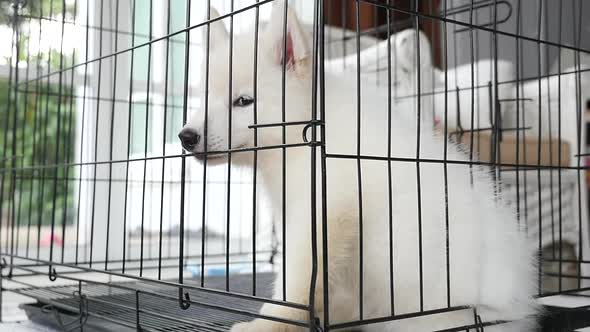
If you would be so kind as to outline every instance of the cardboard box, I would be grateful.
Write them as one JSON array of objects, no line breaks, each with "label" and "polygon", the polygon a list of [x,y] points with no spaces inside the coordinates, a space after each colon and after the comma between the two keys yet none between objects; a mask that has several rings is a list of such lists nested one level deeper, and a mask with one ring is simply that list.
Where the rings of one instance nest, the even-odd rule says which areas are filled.
[{"label": "cardboard box", "polygon": [[[519,138],[520,143],[518,156],[518,164],[522,166],[539,166],[538,153],[540,143],[540,166],[570,166],[570,157],[571,159],[570,145],[562,139],[561,146],[561,161],[558,156],[559,147],[557,138],[547,138],[539,141],[537,137],[531,137],[529,135],[523,139],[522,134]],[[492,162],[492,150],[493,144],[492,140],[493,136],[490,131],[473,133],[453,134],[452,140],[461,142],[468,152],[470,148],[471,135],[473,135],[473,151],[477,155],[479,160],[485,162]],[[503,164],[517,164],[517,138],[515,133],[503,133],[501,141],[498,142],[499,150],[499,159],[495,162]]]}]

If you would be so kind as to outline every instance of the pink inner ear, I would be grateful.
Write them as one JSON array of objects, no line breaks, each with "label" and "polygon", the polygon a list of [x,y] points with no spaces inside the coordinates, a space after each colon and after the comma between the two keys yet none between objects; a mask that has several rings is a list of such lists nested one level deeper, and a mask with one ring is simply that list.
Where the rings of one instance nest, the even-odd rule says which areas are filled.
[{"label": "pink inner ear", "polygon": [[[294,49],[293,40],[290,32],[287,33],[286,48],[286,57],[284,57],[286,61],[286,65],[289,67],[293,65],[294,65],[295,61]],[[283,49],[284,45],[282,40],[281,42],[280,49],[282,54]]]}]

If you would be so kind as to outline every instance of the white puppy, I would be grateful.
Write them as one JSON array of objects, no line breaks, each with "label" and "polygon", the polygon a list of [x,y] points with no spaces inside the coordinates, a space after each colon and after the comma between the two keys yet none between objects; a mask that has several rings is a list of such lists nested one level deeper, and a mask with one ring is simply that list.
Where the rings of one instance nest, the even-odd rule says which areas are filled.
[{"label": "white puppy", "polygon": [[[316,292],[315,314],[322,320],[325,310],[329,310],[330,324],[390,316],[393,302],[395,315],[464,305],[476,307],[484,321],[509,320],[514,322],[485,329],[487,331],[528,331],[533,325],[537,308],[530,295],[535,292],[536,270],[534,251],[517,228],[516,215],[494,194],[493,183],[485,169],[461,164],[467,159],[456,146],[448,142],[448,159],[457,162],[448,164],[448,233],[446,227],[444,167],[442,163],[427,161],[442,154],[445,144],[428,126],[417,127],[414,114],[398,105],[393,107],[390,120],[386,93],[380,93],[375,86],[363,85],[358,97],[355,74],[325,72],[325,117],[326,149],[329,154],[357,155],[357,147],[362,155],[387,157],[389,144],[392,158],[390,178],[387,161],[327,158],[327,190],[328,286],[323,283],[321,208],[321,169],[318,157],[317,180],[319,267]],[[202,159],[206,143],[208,152],[254,147],[254,130],[247,128],[254,123],[254,109],[259,124],[282,122],[282,62],[286,61],[285,121],[310,121],[312,114],[312,55],[307,38],[290,8],[287,19],[286,52],[283,52],[283,6],[274,4],[271,20],[259,36],[257,74],[254,78],[254,35],[250,33],[234,37],[230,92],[229,37],[221,21],[211,25],[209,104],[205,131],[205,110],[194,113],[179,135],[186,149]],[[276,216],[281,216],[284,205],[286,216],[286,297],[288,301],[308,305],[312,266],[311,243],[311,167],[310,146],[286,149],[286,202],[282,200],[283,149],[267,149],[258,152],[258,172],[269,195]],[[427,331],[473,324],[473,310],[451,312],[362,327],[367,331]],[[269,320],[257,319],[233,326],[233,331],[299,331],[303,328]],[[308,312],[277,305],[265,304],[260,311],[265,315],[304,322],[309,318]],[[277,146],[283,143],[282,127],[258,129],[258,146]],[[301,126],[288,126],[285,135],[286,144],[302,143]],[[252,152],[234,152],[231,156],[232,165],[252,165]],[[207,156],[210,163],[228,162],[227,153],[214,153]],[[278,276],[274,296],[282,299],[283,276]],[[329,308],[323,306],[324,287],[328,287]],[[361,111],[360,134],[356,131],[358,107]],[[394,245],[390,256],[390,229]],[[417,153],[426,161],[416,164]],[[229,140],[230,114],[231,118],[231,145]],[[360,262],[362,232],[362,267]]]}]

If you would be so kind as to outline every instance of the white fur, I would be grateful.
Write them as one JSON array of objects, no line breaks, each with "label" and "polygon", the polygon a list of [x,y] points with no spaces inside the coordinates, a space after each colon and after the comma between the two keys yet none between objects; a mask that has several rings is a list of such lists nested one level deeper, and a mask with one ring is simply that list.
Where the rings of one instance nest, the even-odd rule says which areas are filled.
[{"label": "white fur", "polygon": [[[523,99],[518,108],[520,115],[518,121],[520,127],[527,127],[531,129],[525,132],[527,137],[547,137],[558,138],[561,130],[561,141],[570,143],[572,164],[576,164],[578,125],[578,116],[583,117],[586,102],[589,98],[590,75],[585,72],[575,73],[580,69],[573,67],[564,69],[565,74],[529,80],[519,85],[519,98]],[[516,116],[517,110],[516,103],[511,103],[507,113],[514,114],[510,117],[508,125],[516,126]],[[581,142],[585,142],[585,133],[584,126],[581,127]]]},{"label": "white fur", "polygon": [[[447,126],[452,130],[459,128],[458,118],[461,122],[461,127],[465,130],[471,130],[473,121],[473,129],[486,128],[491,128],[496,90],[495,86],[495,62],[491,60],[479,60],[473,66],[469,64],[461,65],[448,70],[446,74],[447,91]],[[510,83],[502,83],[514,79],[514,66],[508,61],[499,60],[497,64],[498,80],[498,96],[502,101],[500,110],[502,114],[503,128],[509,128],[503,123],[511,123],[505,118],[513,116],[505,110],[515,103],[507,99],[514,99],[515,85]],[[445,116],[445,72],[436,70],[437,74],[435,101],[435,116],[443,127]]]},{"label": "white fur", "polygon": [[[430,92],[438,89],[438,71],[433,67],[431,46],[427,36],[422,31],[417,34],[415,28],[400,31],[390,36],[389,40],[383,40],[357,53],[353,51],[348,56],[327,60],[325,64],[326,69],[335,74],[347,71],[356,75],[360,73],[361,79],[370,85],[376,82],[380,85],[387,84],[391,81],[391,94],[393,102],[397,104],[402,104],[411,112],[415,112],[417,100],[414,95],[421,94],[420,102],[424,123],[431,123],[433,116],[432,110],[439,111],[444,110],[444,99],[437,100],[437,105],[433,104],[438,96]],[[418,71],[418,55],[417,49],[418,39],[420,46],[420,67]],[[417,89],[418,85],[417,78],[420,73],[420,90]],[[360,66],[360,71],[357,67],[358,62]],[[391,64],[391,70],[387,70]],[[390,54],[391,59],[387,59]]]},{"label": "white fur", "polygon": [[[389,223],[388,164],[383,161],[362,161],[363,253],[363,320],[391,315],[390,301],[389,228],[393,227],[393,266],[396,315],[419,311],[420,263],[423,269],[423,310],[446,308],[446,252],[444,170],[442,163],[419,163],[421,186],[422,263],[419,259],[417,164],[411,159],[416,157],[417,129],[410,103],[397,103],[391,111],[391,156],[409,159],[392,163],[392,224]],[[515,214],[494,193],[491,179],[485,169],[473,166],[471,178],[468,165],[448,164],[448,188],[450,279],[450,305],[475,305],[484,321],[499,319],[520,320],[516,323],[486,329],[486,331],[527,331],[532,327],[537,308],[530,296],[534,292],[536,264],[533,258],[533,250],[517,227]],[[327,162],[327,225],[328,233],[330,324],[359,320],[359,197],[356,161],[330,158]],[[286,235],[286,291],[288,301],[308,304],[311,269],[311,212],[310,147],[286,149]],[[253,107],[228,108],[228,40],[214,40],[211,52],[208,121],[208,151],[228,149],[228,113],[232,114],[232,149],[253,146]],[[356,127],[357,95],[354,75],[326,72],[326,148],[328,153],[356,154]],[[257,111],[259,123],[281,122],[281,53],[282,29],[271,29],[261,32],[259,50]],[[310,52],[293,13],[289,10],[289,33],[293,34],[294,54],[286,76],[286,121],[302,121],[311,119],[312,80]],[[361,86],[361,155],[387,156],[387,96],[372,86]],[[472,310],[404,320],[365,327],[365,331],[427,331],[473,323]],[[233,95],[253,94],[253,34],[234,37]],[[282,149],[272,149],[258,152],[258,171],[267,190],[276,216],[280,216],[282,207]],[[440,158],[445,141],[426,126],[422,126],[420,138],[420,158]],[[261,319],[233,326],[233,331],[297,331],[301,328]],[[262,314],[307,322],[308,312],[265,303]],[[321,223],[318,223],[319,266],[315,304],[317,317],[323,318],[323,284],[322,280]],[[258,129],[259,146],[280,145],[282,141],[281,128]],[[186,126],[203,134],[205,114],[201,111],[192,115]],[[252,153],[233,153],[231,165],[252,165]],[[301,127],[287,127],[286,143],[301,143]],[[467,160],[457,147],[448,143],[448,160]],[[283,19],[281,5],[273,7],[271,28]],[[282,277],[278,276],[274,295],[280,298]],[[321,188],[318,180],[317,203],[321,207]],[[192,152],[203,152],[203,142]],[[210,161],[226,162],[227,158],[215,158]],[[322,170],[317,162],[318,179]],[[219,23],[211,29],[223,29]],[[320,207],[317,220],[321,221]]]}]

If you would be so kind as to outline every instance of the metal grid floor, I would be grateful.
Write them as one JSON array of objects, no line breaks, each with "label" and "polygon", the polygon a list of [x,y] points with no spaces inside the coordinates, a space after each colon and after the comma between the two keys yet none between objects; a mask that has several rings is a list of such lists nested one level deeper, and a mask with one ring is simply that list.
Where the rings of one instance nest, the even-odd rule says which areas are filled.
[{"label": "metal grid floor", "polygon": [[[32,308],[40,308],[32,319],[56,326],[64,330],[75,329],[82,322],[93,321],[92,325],[100,327],[102,322],[110,327],[105,330],[112,331],[115,325],[119,331],[136,331],[138,319],[142,331],[227,331],[235,322],[251,320],[245,315],[225,312],[195,304],[202,303],[209,305],[225,307],[252,312],[257,312],[262,304],[261,302],[251,301],[193,290],[188,290],[193,304],[186,311],[180,308],[177,301],[152,295],[144,292],[152,292],[174,296],[178,294],[177,289],[143,282],[118,284],[131,288],[142,289],[140,293],[130,290],[96,284],[87,284],[83,286],[82,293],[85,299],[82,308],[77,285],[36,288],[25,288],[13,291],[37,299],[39,306],[24,306],[30,317]],[[232,292],[251,294],[252,280],[251,275],[237,275],[231,277]],[[274,278],[272,273],[257,274],[257,296],[270,297],[272,292],[272,283]],[[205,281],[207,288],[225,289],[225,277],[207,277]],[[82,311],[87,312],[87,318],[81,319],[79,313]],[[139,312],[135,309],[139,298]],[[188,279],[185,284],[192,283]],[[193,283],[199,283],[196,279]]]}]

